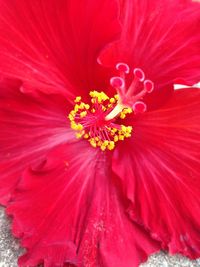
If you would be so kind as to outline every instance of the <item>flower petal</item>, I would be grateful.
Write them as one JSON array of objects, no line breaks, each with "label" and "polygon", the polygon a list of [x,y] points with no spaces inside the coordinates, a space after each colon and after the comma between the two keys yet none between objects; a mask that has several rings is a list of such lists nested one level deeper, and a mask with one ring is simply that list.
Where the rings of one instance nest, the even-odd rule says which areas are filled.
[{"label": "flower petal", "polygon": [[0,134],[0,145],[1,149],[0,156],[0,204],[6,204],[18,180],[22,170],[31,163],[40,164],[47,151],[59,144],[69,141],[74,135],[67,124],[67,108],[65,98],[57,95],[45,95],[41,93],[27,94],[20,91],[20,81],[7,81],[3,80],[0,85],[0,123],[1,127]]},{"label": "flower petal", "polygon": [[109,48],[104,51],[100,58],[101,63],[108,65],[113,65],[119,62],[127,62],[131,67],[140,68],[145,72],[146,77],[154,82],[155,88],[154,92],[147,97],[146,101],[150,102],[151,105],[156,106],[165,100],[164,93],[168,99],[172,90],[172,85],[175,79],[183,79],[191,85],[199,81],[200,79],[200,34],[199,30],[200,26],[200,7],[199,3],[192,3],[192,1],[172,0],[134,0],[132,1],[126,0],[121,2],[121,12],[122,32],[121,41],[111,44]]},{"label": "flower petal", "polygon": [[199,220],[200,214],[200,182],[199,178],[200,168],[200,90],[196,89],[183,89],[175,92],[174,96],[168,104],[162,109],[137,116],[132,122],[134,131],[133,137],[125,145],[121,144],[115,152],[113,160],[113,171],[118,174],[124,191],[130,201],[129,212],[133,220],[139,222],[152,232],[152,236],[163,242],[163,248],[169,249],[170,253],[181,253],[191,258],[196,258],[200,256],[200,236],[199,232],[200,224]]},{"label": "flower petal", "polygon": [[118,10],[116,0],[85,0],[80,2],[79,0],[45,0],[41,1],[23,0],[15,0],[7,1],[1,0],[0,3],[1,14],[0,19],[0,73],[11,77],[20,79],[24,82],[24,86],[29,89],[34,88],[45,91],[57,91],[62,92],[67,95],[69,99],[80,93],[95,87],[102,82],[101,71],[97,63],[97,58],[100,51],[105,45],[115,39],[120,30],[118,22]]},{"label": "flower petal", "polygon": [[146,260],[148,254],[152,253],[160,248],[158,243],[149,237],[148,233],[136,224],[132,223],[123,211],[124,201],[115,184],[115,180],[111,173],[110,162],[100,150],[96,150],[83,141],[78,143],[70,144],[61,146],[49,154],[46,165],[36,171],[30,169],[25,172],[13,197],[13,200],[7,210],[9,214],[14,215],[13,231],[14,235],[21,238],[23,247],[27,248],[27,253],[20,258],[19,262],[19,266],[36,266],[43,263],[45,267],[55,266],[60,267],[64,266],[64,263],[70,263],[76,266],[93,267],[99,266],[112,267],[128,267],[137,266],[142,261]]}]

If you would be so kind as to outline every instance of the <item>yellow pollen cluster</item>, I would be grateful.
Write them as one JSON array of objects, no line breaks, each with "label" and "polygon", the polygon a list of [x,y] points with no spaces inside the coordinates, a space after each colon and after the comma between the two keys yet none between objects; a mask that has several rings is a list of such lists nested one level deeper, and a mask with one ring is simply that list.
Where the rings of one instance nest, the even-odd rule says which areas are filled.
[{"label": "yellow pollen cluster", "polygon": [[121,113],[120,116],[121,119],[125,119],[127,115],[128,114],[132,113],[132,109],[128,107],[129,108],[124,108]]},{"label": "yellow pollen cluster", "polygon": [[[114,150],[116,142],[124,140],[126,138],[131,137],[132,130],[132,126],[127,126],[115,124],[115,122],[106,121],[102,124],[98,124],[97,118],[103,115],[104,119],[108,113],[112,111],[117,104],[119,99],[118,95],[113,96],[115,97],[110,98],[103,92],[91,91],[89,95],[90,95],[91,99],[91,104],[85,104],[80,96],[76,97],[75,101],[74,109],[69,113],[68,117],[70,121],[72,129],[76,131],[76,137],[86,139],[90,143],[92,147],[99,147],[102,151],[109,150]],[[124,119],[126,115],[132,113],[132,108],[124,108],[118,115],[119,118]]]},{"label": "yellow pollen cluster", "polygon": [[92,91],[88,94],[91,96],[91,102],[94,103],[96,102],[101,103],[104,101],[108,100],[110,98],[103,92]]}]

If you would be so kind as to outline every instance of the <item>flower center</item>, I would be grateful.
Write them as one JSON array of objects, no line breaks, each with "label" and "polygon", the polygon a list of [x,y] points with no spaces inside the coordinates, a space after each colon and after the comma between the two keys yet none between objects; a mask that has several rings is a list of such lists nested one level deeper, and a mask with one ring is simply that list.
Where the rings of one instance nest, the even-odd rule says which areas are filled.
[{"label": "flower center", "polygon": [[138,113],[144,112],[147,108],[142,99],[146,93],[151,93],[154,87],[153,82],[149,80],[145,80],[145,76],[142,70],[138,68],[134,69],[134,77],[131,84],[127,89],[126,84],[126,75],[129,74],[129,66],[124,63],[118,63],[116,66],[117,71],[119,72],[119,76],[112,77],[110,81],[111,86],[115,88],[117,92],[117,94],[110,98],[104,92],[92,91],[89,94],[91,98],[91,103],[89,104],[83,102],[81,96],[76,97],[75,101],[74,109],[70,112],[68,117],[71,123],[71,128],[76,131],[76,137],[85,139],[94,147],[98,147],[103,151],[107,149],[112,151],[115,147],[116,142],[124,140],[126,138],[131,137],[132,127],[123,125],[117,122],[121,119],[125,119],[127,115],[133,112]]}]

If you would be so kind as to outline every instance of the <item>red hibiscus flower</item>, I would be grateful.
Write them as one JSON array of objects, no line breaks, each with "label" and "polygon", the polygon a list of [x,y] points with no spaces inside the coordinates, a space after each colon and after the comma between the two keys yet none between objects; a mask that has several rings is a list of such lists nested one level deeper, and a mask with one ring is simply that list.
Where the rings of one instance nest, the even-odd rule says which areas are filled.
[{"label": "red hibiscus flower", "polygon": [[137,266],[152,253],[161,249],[165,249],[172,253],[181,253],[191,258],[200,257],[199,219],[200,215],[200,189],[199,185],[200,161],[200,114],[199,110],[200,98],[200,90],[193,88],[173,91],[173,84],[178,80],[190,85],[200,81],[200,5],[186,0],[123,0],[72,0],[12,0],[1,1],[0,18],[0,70],[1,74],[0,91],[0,120],[1,124],[0,139],[0,202],[7,207],[7,211],[13,218],[13,234],[21,240],[21,244],[27,251],[19,260],[19,266],[24,267],[42,264],[46,267],[64,266],[93,267],[128,267]]}]

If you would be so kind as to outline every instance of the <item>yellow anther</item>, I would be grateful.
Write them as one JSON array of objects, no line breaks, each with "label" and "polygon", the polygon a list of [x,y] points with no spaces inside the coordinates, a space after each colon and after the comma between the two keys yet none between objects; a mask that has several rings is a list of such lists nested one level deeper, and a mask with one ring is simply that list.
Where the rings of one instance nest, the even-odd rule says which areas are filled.
[{"label": "yellow anther", "polygon": [[93,107],[91,111],[93,113],[95,113],[95,109]]},{"label": "yellow anther", "polygon": [[123,113],[121,113],[120,117],[121,119],[125,119],[126,117],[127,116]]},{"label": "yellow anther", "polygon": [[77,130],[77,125],[73,120],[71,123],[71,128],[75,130]]},{"label": "yellow anther", "polygon": [[80,102],[81,100],[81,96],[77,96],[74,101],[76,103]]},{"label": "yellow anther", "polygon": [[80,113],[80,117],[82,118],[86,116],[88,114],[86,113],[88,112],[84,111]]},{"label": "yellow anther", "polygon": [[77,103],[74,107],[74,111],[77,112],[79,109],[80,107]]},{"label": "yellow anther", "polygon": [[129,133],[133,132],[132,131],[132,126],[128,126],[127,128],[126,126],[126,131]]},{"label": "yellow anther", "polygon": [[88,139],[89,138],[89,134],[86,133],[84,136],[85,139]]},{"label": "yellow anther", "polygon": [[99,147],[102,145],[102,141],[98,141],[97,143],[97,147],[98,145]]},{"label": "yellow anther", "polygon": [[129,133],[125,133],[124,135],[126,138],[131,137],[131,134]]},{"label": "yellow anther", "polygon": [[110,144],[106,147],[110,150],[113,150],[115,146],[115,143],[112,141],[108,143]]},{"label": "yellow anther", "polygon": [[119,100],[119,95],[117,94],[113,97],[117,100]]},{"label": "yellow anther", "polygon": [[109,97],[103,92],[101,92],[101,97],[103,101],[104,99],[104,101],[109,99]]},{"label": "yellow anther", "polygon": [[116,102],[117,101],[113,98],[110,98],[110,103],[112,103],[112,104]]},{"label": "yellow anther", "polygon": [[124,114],[127,114],[132,113],[132,110],[129,108],[124,108],[123,111]]},{"label": "yellow anther", "polygon": [[83,131],[83,125],[79,124],[77,124],[77,130],[81,131],[82,129]]},{"label": "yellow anther", "polygon": [[107,140],[103,142],[103,145],[106,146],[109,144],[109,141]]},{"label": "yellow anther", "polygon": [[92,97],[91,102],[93,103],[98,102],[99,104],[108,99],[109,99],[107,95],[103,92],[92,91],[91,93],[90,91],[90,96]]},{"label": "yellow anther", "polygon": [[91,107],[90,106],[89,104],[85,104],[84,108],[85,106],[85,110],[86,108],[87,110]]},{"label": "yellow anther", "polygon": [[85,105],[82,101],[79,106],[79,109],[84,109]]},{"label": "yellow anther", "polygon": [[76,133],[76,138],[80,139],[81,138],[83,134],[81,133]]},{"label": "yellow anther", "polygon": [[115,135],[114,138],[114,142],[117,142],[119,139],[117,135]]},{"label": "yellow anther", "polygon": [[94,97],[94,91],[92,91],[88,94],[92,97]]},{"label": "yellow anther", "polygon": [[123,125],[122,124],[121,129],[124,133],[125,132],[127,131],[127,127]]},{"label": "yellow anther", "polygon": [[102,145],[100,146],[102,147],[100,147],[102,151],[105,151],[106,150],[106,146]]},{"label": "yellow anther", "polygon": [[119,135],[119,140],[123,141],[124,140],[124,136],[123,135]]},{"label": "yellow anther", "polygon": [[98,146],[97,145],[94,139],[90,139],[90,144],[94,147]]},{"label": "yellow anther", "polygon": [[77,114],[76,113],[73,109],[70,113],[73,117]]},{"label": "yellow anther", "polygon": [[68,117],[70,121],[73,121],[74,119],[74,117],[70,114],[69,113]]}]

